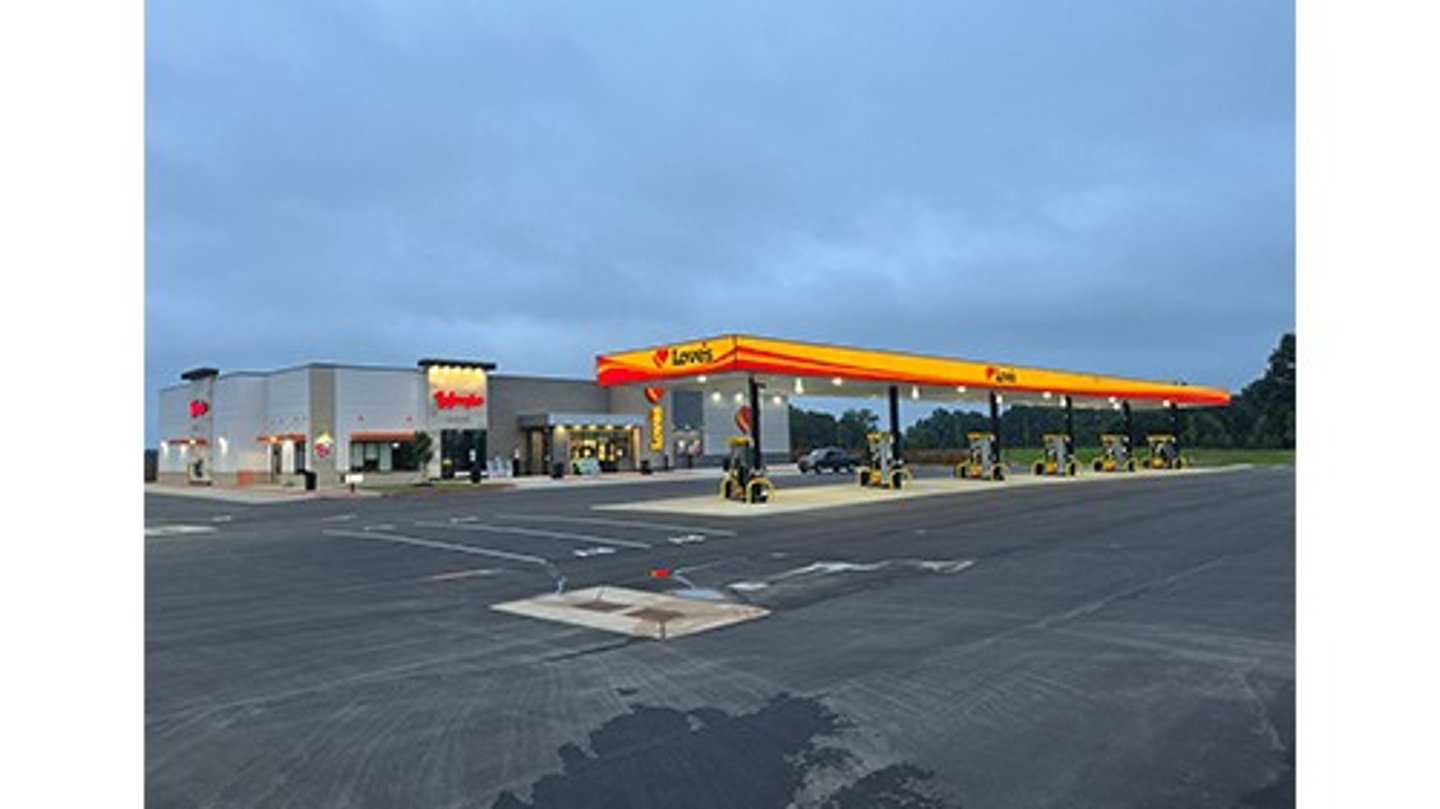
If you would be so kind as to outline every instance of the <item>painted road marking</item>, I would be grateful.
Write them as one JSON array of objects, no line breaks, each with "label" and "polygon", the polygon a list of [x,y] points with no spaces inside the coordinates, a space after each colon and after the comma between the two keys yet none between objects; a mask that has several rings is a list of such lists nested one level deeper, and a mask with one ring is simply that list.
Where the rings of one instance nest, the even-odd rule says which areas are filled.
[{"label": "painted road marking", "polygon": [[233,516],[228,514],[213,516],[210,520],[215,523],[227,523],[233,521]]},{"label": "painted road marking", "polygon": [[572,553],[575,557],[584,558],[594,556],[615,554],[616,550],[612,547],[604,546],[595,546],[595,547],[575,549]]},{"label": "painted road marking", "polygon": [[766,588],[770,585],[764,582],[744,581],[735,582],[725,585],[727,588],[742,592],[751,592],[761,590]]},{"label": "painted road marking", "polygon": [[365,539],[372,539],[428,548],[504,559],[537,565],[545,569],[554,581],[557,593],[563,593],[567,579],[549,559],[537,556],[466,545],[462,545],[397,534],[392,534],[369,531],[353,531],[338,529],[325,529],[324,534],[332,536],[351,537]]},{"label": "painted road marking", "polygon": [[462,570],[437,574],[427,577],[429,581],[449,581],[477,577],[496,575],[500,575],[503,571],[497,569],[483,568],[478,568],[474,569]]},{"label": "painted road marking", "polygon": [[144,530],[145,536],[164,536],[212,533],[217,530],[212,526],[198,525],[163,525],[161,526],[147,526]]},{"label": "painted road marking", "polygon": [[692,533],[679,536],[668,537],[668,541],[673,544],[679,545],[697,543],[706,541],[706,536]]},{"label": "painted road marking", "polygon": [[613,545],[641,549],[647,549],[651,547],[648,543],[609,537],[506,526],[502,526],[480,523],[464,523],[460,524],[444,522],[416,521],[415,526],[471,531],[528,536],[535,536],[590,544]]},{"label": "painted road marking", "polygon": [[622,527],[644,528],[667,531],[678,531],[719,536],[737,536],[738,532],[732,530],[682,525],[636,521],[583,517],[504,513],[493,515],[501,519],[564,522]]},{"label": "painted road marking", "polygon": [[372,539],[448,551],[493,557],[539,565],[550,566],[550,562],[546,558],[531,555],[451,543],[396,534],[391,534],[368,531],[353,531],[337,529],[328,529],[324,531],[325,535]]},{"label": "painted road marking", "polygon": [[368,531],[393,531],[396,527],[392,524],[380,524],[376,525],[370,525],[364,526],[363,530]]},{"label": "painted road marking", "polygon": [[321,522],[342,522],[354,519],[356,515],[352,513],[350,514],[341,514],[329,516],[322,518]]}]

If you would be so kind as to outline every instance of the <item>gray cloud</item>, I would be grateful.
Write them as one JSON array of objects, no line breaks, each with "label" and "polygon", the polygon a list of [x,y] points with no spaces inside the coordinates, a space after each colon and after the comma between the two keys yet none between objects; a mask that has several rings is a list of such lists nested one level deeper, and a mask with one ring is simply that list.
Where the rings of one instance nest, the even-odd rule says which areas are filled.
[{"label": "gray cloud", "polygon": [[426,354],[490,356],[512,371],[588,374],[596,351],[731,330],[1236,385],[1255,375],[1280,332],[1294,326],[1293,7],[1273,2],[789,3],[213,3],[160,1],[147,7],[147,388],[152,392],[189,366],[264,367],[321,359],[408,364]]}]

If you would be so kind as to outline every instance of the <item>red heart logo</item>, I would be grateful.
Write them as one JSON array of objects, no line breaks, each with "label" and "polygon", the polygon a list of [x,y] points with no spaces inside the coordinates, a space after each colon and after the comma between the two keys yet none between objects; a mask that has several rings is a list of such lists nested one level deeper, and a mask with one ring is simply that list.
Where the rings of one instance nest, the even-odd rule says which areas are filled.
[{"label": "red heart logo", "polygon": [[668,359],[670,352],[668,348],[662,348],[655,351],[652,358],[657,368],[662,367]]},{"label": "red heart logo", "polygon": [[644,391],[646,399],[653,405],[658,404],[664,395],[664,387],[647,387]]},{"label": "red heart logo", "polygon": [[992,366],[993,367],[987,367],[985,371],[985,375],[987,379],[992,379],[996,373],[996,369]]},{"label": "red heart logo", "polygon": [[747,404],[739,408],[735,414],[735,423],[742,433],[749,434],[752,426],[752,414],[751,409]]}]

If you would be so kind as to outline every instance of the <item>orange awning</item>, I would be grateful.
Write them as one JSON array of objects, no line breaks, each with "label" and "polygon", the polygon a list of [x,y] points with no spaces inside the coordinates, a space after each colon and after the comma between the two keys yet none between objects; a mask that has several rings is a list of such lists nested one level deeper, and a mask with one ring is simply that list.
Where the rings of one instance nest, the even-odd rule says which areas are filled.
[{"label": "orange awning", "polygon": [[352,432],[349,437],[351,441],[364,442],[393,442],[414,441],[415,431],[384,431]]},{"label": "orange awning", "polygon": [[287,441],[298,442],[306,441],[307,437],[306,433],[281,433],[277,434],[257,436],[256,441],[262,443],[282,443]]}]

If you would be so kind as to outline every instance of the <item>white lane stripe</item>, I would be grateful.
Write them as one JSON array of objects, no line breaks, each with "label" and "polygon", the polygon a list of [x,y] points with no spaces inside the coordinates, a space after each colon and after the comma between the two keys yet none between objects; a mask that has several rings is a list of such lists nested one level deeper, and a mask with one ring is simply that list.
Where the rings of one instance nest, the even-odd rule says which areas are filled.
[{"label": "white lane stripe", "polygon": [[613,545],[641,549],[647,549],[651,547],[648,543],[615,538],[508,526],[502,526],[478,523],[460,523],[417,521],[415,525],[419,527],[438,528],[453,530],[473,531],[526,536],[535,536],[591,544]]},{"label": "white lane stripe", "polygon": [[500,513],[493,516],[502,519],[565,522],[625,527],[646,528],[661,531],[680,531],[721,536],[737,536],[738,532],[732,530],[647,522],[584,517],[574,517],[505,513]]},{"label": "white lane stripe", "polygon": [[208,533],[212,533],[216,531],[215,527],[202,525],[162,525],[158,526],[147,526],[144,531],[144,536],[163,536]]},{"label": "white lane stripe", "polygon": [[449,551],[506,559],[551,567],[551,563],[546,559],[536,556],[456,544],[395,534],[388,534],[371,531],[352,531],[336,529],[328,529],[323,532],[327,535],[379,540]]}]

